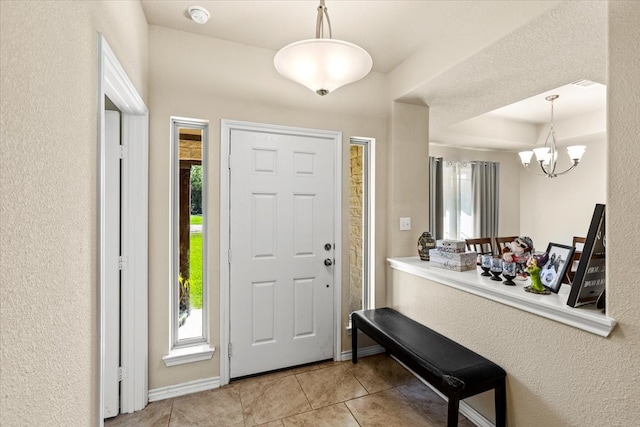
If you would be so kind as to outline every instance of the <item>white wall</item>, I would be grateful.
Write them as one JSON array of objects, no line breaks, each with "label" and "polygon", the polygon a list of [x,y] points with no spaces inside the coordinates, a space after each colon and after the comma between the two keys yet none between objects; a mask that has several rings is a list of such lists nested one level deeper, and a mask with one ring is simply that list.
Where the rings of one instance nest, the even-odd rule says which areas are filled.
[{"label": "white wall", "polygon": [[472,150],[431,144],[429,150],[429,156],[442,157],[446,160],[457,161],[474,161],[472,160],[500,162],[500,191],[499,228],[498,235],[503,236],[520,235],[520,167],[521,169],[518,154],[500,151],[486,150]]},{"label": "white wall", "polygon": [[97,217],[97,106],[97,31],[102,31],[144,100],[147,96],[147,24],[139,2],[51,2],[1,1],[0,6],[1,76],[0,261],[0,318],[2,351],[0,357],[0,424],[8,426],[26,425],[89,426],[98,422]]}]

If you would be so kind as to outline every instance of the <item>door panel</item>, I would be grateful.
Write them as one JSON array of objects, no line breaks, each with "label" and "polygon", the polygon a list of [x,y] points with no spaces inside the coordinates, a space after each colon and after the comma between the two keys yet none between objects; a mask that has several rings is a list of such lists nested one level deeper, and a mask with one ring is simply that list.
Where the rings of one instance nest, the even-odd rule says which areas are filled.
[{"label": "door panel", "polygon": [[[119,267],[120,245],[120,232],[116,233],[108,233],[105,237],[105,310],[105,343],[103,387],[103,409],[105,418],[114,417],[119,414],[120,393],[119,388],[118,369],[120,365],[120,274]],[[116,111],[105,111],[105,222],[108,230],[120,230],[120,114]]]},{"label": "door panel", "polygon": [[230,182],[230,245],[231,251],[230,282],[230,341],[233,347],[230,362],[231,378],[327,359],[333,357],[333,331],[334,307],[333,266],[325,266],[324,258],[333,258],[333,250],[325,251],[324,244],[334,242],[334,139],[263,131],[233,129],[231,133],[230,148],[232,162]]}]

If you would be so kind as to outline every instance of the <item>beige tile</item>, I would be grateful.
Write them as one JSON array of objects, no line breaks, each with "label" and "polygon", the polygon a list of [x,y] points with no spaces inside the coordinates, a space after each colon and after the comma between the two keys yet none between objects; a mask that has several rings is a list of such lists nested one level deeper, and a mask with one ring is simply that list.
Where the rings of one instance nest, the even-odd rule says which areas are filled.
[{"label": "beige tile", "polygon": [[374,393],[408,383],[416,379],[413,375],[392,358],[383,354],[378,354],[370,357],[359,358],[357,364],[352,366],[352,373],[369,393]]},{"label": "beige tile", "polygon": [[320,369],[297,375],[296,376],[310,404],[315,409],[341,402],[361,396],[367,395],[367,391],[361,385],[350,372],[350,368],[346,363],[331,367]]},{"label": "beige tile", "polygon": [[316,365],[317,368],[320,369],[337,366],[346,364],[351,362],[349,362],[348,362],[328,360],[328,361],[321,362]]},{"label": "beige tile", "polygon": [[283,423],[282,420],[278,420],[270,422],[263,424],[261,424],[257,427],[283,427]]},{"label": "beige tile", "polygon": [[329,406],[318,409],[302,414],[287,418],[283,420],[284,427],[338,427],[359,427],[359,425],[343,402],[338,404]]},{"label": "beige tile", "polygon": [[105,427],[165,427],[169,425],[169,422],[172,408],[173,400],[168,399],[163,401],[153,402],[147,405],[143,410],[129,414],[125,414],[109,419],[105,420]]},{"label": "beige tile", "polygon": [[[436,426],[446,426],[448,414],[448,403],[437,394],[430,388],[418,380],[415,380],[408,384],[403,385],[397,388],[410,402],[430,419]],[[470,421],[466,420],[464,416],[460,414],[458,426],[475,426]]]},{"label": "beige tile", "polygon": [[362,397],[346,402],[347,407],[353,414],[360,426],[369,427],[408,426],[417,427],[436,427],[423,414],[413,407],[409,401],[396,389],[390,389],[374,394]]},{"label": "beige tile", "polygon": [[266,378],[238,384],[246,425],[251,426],[265,423],[312,410],[295,376],[290,375],[280,378]]},{"label": "beige tile", "polygon": [[235,385],[242,384],[249,382],[257,381],[261,381],[265,379],[275,379],[306,372],[319,369],[319,365],[314,363],[308,365],[295,367],[279,371],[271,372],[255,376],[232,381],[231,385]]},{"label": "beige tile", "polygon": [[244,421],[241,402],[239,393],[234,387],[227,387],[219,389],[192,394],[174,399],[173,408],[171,415],[170,427],[196,426],[244,426]]}]

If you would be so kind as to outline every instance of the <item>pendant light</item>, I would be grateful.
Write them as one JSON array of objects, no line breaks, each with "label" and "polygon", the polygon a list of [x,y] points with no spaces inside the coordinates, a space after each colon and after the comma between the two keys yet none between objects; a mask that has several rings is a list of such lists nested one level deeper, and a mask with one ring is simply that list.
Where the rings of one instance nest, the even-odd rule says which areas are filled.
[{"label": "pendant light", "polygon": [[[527,171],[550,178],[553,178],[566,173],[574,169],[578,164],[587,147],[580,145],[567,147],[567,151],[572,164],[568,169],[562,172],[556,172],[557,160],[558,154],[554,126],[554,110],[553,103],[560,95],[551,95],[544,98],[551,103],[551,114],[550,127],[543,147],[533,149],[533,151],[524,151],[519,153],[520,158],[523,166]],[[530,161],[534,153],[542,173],[535,172],[528,168]]]},{"label": "pendant light", "polygon": [[[281,75],[302,85],[323,96],[342,86],[362,79],[370,72],[373,62],[369,53],[362,48],[352,43],[340,40],[332,39],[332,31],[328,13],[325,4],[325,0],[320,0],[320,4],[317,9],[316,38],[298,41],[290,44],[281,49],[274,57],[274,66]],[[324,20],[325,16],[329,32],[329,37],[324,39]]]}]

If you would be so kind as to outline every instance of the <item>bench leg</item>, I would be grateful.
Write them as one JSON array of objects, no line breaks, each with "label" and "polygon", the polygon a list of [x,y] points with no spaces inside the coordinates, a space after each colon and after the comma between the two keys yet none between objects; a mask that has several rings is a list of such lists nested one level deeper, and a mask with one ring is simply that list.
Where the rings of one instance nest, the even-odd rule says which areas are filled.
[{"label": "bench leg", "polygon": [[353,364],[357,364],[357,328],[354,321],[352,321],[352,331],[351,329],[352,335],[352,362]]},{"label": "bench leg", "polygon": [[449,396],[448,411],[447,427],[457,427],[458,423],[459,403],[459,398],[456,396]]},{"label": "bench leg", "polygon": [[499,385],[494,389],[495,399],[496,427],[506,427],[506,389],[505,380],[503,379]]}]

